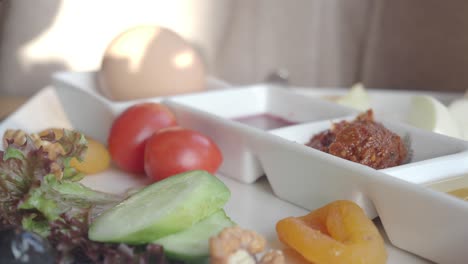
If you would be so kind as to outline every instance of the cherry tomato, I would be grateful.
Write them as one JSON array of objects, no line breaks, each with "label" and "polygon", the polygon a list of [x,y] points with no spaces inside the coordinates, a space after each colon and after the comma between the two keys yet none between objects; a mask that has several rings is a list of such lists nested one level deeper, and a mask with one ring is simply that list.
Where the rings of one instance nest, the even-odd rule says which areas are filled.
[{"label": "cherry tomato", "polygon": [[141,103],[133,106],[129,108],[116,118],[113,122],[108,140],[109,151],[112,159],[117,166],[128,172],[141,174],[144,173],[144,150],[146,140],[155,132],[163,128],[178,125],[175,116],[168,108],[161,104],[155,103]]},{"label": "cherry tomato", "polygon": [[223,159],[221,152],[216,144],[208,137],[196,131],[179,127],[175,127],[161,130],[150,137],[147,142],[145,149],[145,171],[148,177],[155,181],[159,181],[173,175],[187,171],[194,170],[205,170],[211,173],[215,173],[221,165]]}]

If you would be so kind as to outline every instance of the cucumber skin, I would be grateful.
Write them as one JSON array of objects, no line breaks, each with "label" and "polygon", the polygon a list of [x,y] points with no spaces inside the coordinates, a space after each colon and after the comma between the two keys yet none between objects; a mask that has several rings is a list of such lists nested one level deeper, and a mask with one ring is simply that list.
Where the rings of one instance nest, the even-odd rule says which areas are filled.
[{"label": "cucumber skin", "polygon": [[[206,184],[197,188],[195,194],[190,195],[190,200],[171,209],[169,213],[157,219],[154,223],[139,230],[118,236],[101,237],[99,234],[99,228],[111,228],[113,224],[112,216],[107,216],[117,210],[121,210],[124,206],[125,201],[115,207],[108,210],[96,218],[90,227],[88,234],[89,238],[94,241],[134,244],[144,244],[149,243],[163,237],[176,233],[188,228],[214,213],[223,207],[230,197],[230,190],[217,177],[205,171],[191,171],[175,175],[146,187],[137,193],[131,196],[127,199],[135,199],[134,196],[144,196],[147,192],[151,193],[154,188],[159,184],[170,181],[177,182],[177,178],[185,178],[196,177],[200,179],[191,179],[197,181],[204,181]],[[135,222],[138,222],[139,215],[134,215]]]},{"label": "cucumber skin", "polygon": [[[160,244],[164,247],[164,251],[167,256],[170,260],[177,260],[182,261],[187,264],[202,264],[209,263],[209,252],[205,252],[193,255],[189,253],[185,253],[180,251],[180,247],[173,250],[165,246],[165,240],[170,239],[173,237],[177,239],[181,239],[180,236],[191,236],[190,229],[194,229],[201,228],[207,229],[206,235],[207,243],[209,243],[209,237],[217,235],[220,232],[227,227],[234,226],[235,224],[225,213],[223,210],[217,212],[201,221],[190,228],[182,231],[167,237],[163,237],[162,239],[154,241],[155,244]],[[205,226],[204,220],[210,221],[210,217],[220,218],[212,223],[209,223]],[[199,241],[202,243],[205,241]],[[206,238],[202,238],[203,240]]]}]

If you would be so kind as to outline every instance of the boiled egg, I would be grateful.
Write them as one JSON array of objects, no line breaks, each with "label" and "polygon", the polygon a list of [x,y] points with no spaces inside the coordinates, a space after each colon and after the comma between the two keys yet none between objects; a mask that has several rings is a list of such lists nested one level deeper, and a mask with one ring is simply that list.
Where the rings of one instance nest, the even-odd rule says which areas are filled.
[{"label": "boiled egg", "polygon": [[411,125],[419,128],[453,137],[460,138],[461,136],[460,130],[458,125],[446,106],[433,97],[425,95],[412,96],[409,114],[407,122]]},{"label": "boiled egg", "polygon": [[201,91],[205,89],[205,69],[201,57],[191,45],[176,33],[168,29],[157,26],[137,26],[126,31],[116,37],[105,50],[100,71],[98,75],[100,92],[110,99],[119,101],[180,94]]},{"label": "boiled egg", "polygon": [[348,93],[341,97],[336,100],[337,103],[346,106],[362,111],[363,111],[367,110],[371,108],[371,104],[369,96],[362,83],[355,83],[351,88],[348,92]]},{"label": "boiled egg", "polygon": [[466,140],[468,140],[468,99],[466,96],[465,98],[456,100],[451,103],[448,108],[450,113],[457,123],[461,131],[461,137]]}]

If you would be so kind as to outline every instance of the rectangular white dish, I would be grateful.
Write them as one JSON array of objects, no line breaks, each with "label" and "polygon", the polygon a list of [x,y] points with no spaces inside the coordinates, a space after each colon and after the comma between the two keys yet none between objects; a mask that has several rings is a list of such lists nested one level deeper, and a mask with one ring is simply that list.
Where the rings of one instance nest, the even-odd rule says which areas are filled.
[{"label": "rectangular white dish", "polygon": [[[228,215],[241,226],[257,231],[267,239],[269,248],[284,248],[277,238],[274,227],[277,221],[289,216],[299,216],[305,214],[309,211],[277,198],[274,194],[267,180],[263,178],[252,184],[243,184],[228,177],[218,176],[231,190],[232,196],[225,209]],[[35,132],[51,127],[58,127],[71,128],[71,122],[67,117],[56,93],[53,88],[49,87],[39,92],[18,110],[0,124],[0,134],[10,128],[22,129],[26,131]],[[139,186],[143,184],[140,180],[112,167],[105,172],[89,176],[82,180],[84,184],[95,189],[115,193],[121,193],[130,188]],[[375,222],[385,239],[388,256],[388,264],[424,264],[431,262],[400,249],[390,243],[380,221],[376,220]],[[305,264],[302,262],[297,262],[295,258],[286,254],[287,264]],[[452,260],[463,256],[452,256]]]},{"label": "rectangular white dish", "polygon": [[[219,142],[225,156],[235,152],[234,159],[226,159],[222,172],[240,181],[251,182],[258,178],[259,174],[265,172],[275,194],[282,199],[292,202],[304,208],[311,210],[337,199],[350,199],[362,206],[370,217],[379,215],[391,242],[397,246],[437,262],[448,263],[461,263],[468,258],[468,253],[464,248],[468,235],[468,231],[465,227],[468,219],[468,204],[452,197],[403,181],[381,171],[376,170],[305,147],[275,134],[275,131],[266,131],[245,125],[230,119],[239,114],[257,113],[265,110],[254,103],[246,110],[239,106],[237,110],[230,106],[225,113],[225,103],[219,98],[212,104],[207,105],[207,98],[215,94],[222,96],[235,94],[240,91],[227,90],[222,92],[213,92],[164,98],[162,102],[170,107],[176,114],[180,125],[201,131]],[[379,107],[377,121],[381,118],[390,126],[402,134],[409,131],[416,136],[415,143],[418,147],[416,163],[396,167],[393,173],[401,176],[427,174],[435,179],[467,173],[467,168],[462,161],[466,159],[466,142],[412,129],[398,123],[385,121],[385,109]],[[110,102],[90,92],[94,89],[75,88],[82,84],[66,85],[55,82],[57,93],[71,122],[73,127],[104,142],[113,117],[123,110],[138,101],[119,103]],[[355,111],[310,98],[294,99],[305,103],[301,109],[321,111],[317,118],[292,120],[296,122],[326,120],[340,118],[355,114]],[[300,98],[294,89],[290,91],[265,85],[246,88],[252,90],[282,93],[282,98]],[[437,152],[431,153],[425,142],[434,140],[444,147]],[[247,96],[236,100],[240,106],[254,97]],[[449,157],[442,160],[438,158],[424,160],[429,154]],[[397,101],[403,105],[397,109],[407,109],[409,99]],[[84,116],[80,109],[84,105],[88,108]],[[284,111],[273,112],[285,118]],[[160,98],[152,98],[145,101],[161,101]],[[444,226],[443,232],[433,227]],[[414,181],[421,181],[418,175]],[[297,116],[306,117],[303,113]],[[79,97],[81,93],[87,96]]]}]

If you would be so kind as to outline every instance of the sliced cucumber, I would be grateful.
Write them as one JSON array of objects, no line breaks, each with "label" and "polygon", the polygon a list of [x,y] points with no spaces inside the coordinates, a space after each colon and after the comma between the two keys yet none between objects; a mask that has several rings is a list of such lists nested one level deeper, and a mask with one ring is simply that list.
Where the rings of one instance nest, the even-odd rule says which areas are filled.
[{"label": "sliced cucumber", "polygon": [[181,260],[187,263],[201,263],[206,262],[209,255],[209,238],[218,234],[224,228],[234,225],[234,222],[227,216],[223,210],[217,212],[189,228],[180,232],[167,236],[153,242],[163,245],[165,252],[170,259]]},{"label": "sliced cucumber", "polygon": [[163,237],[183,230],[193,225],[222,208],[230,196],[230,191],[219,179],[205,171],[191,171],[170,177],[149,186],[134,194],[116,206],[106,211],[95,219],[90,227],[88,236],[91,240],[105,242],[122,242],[132,244],[141,244],[151,242]]}]

